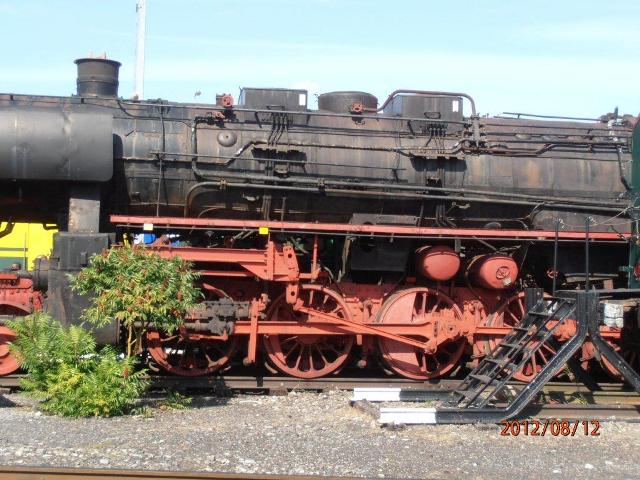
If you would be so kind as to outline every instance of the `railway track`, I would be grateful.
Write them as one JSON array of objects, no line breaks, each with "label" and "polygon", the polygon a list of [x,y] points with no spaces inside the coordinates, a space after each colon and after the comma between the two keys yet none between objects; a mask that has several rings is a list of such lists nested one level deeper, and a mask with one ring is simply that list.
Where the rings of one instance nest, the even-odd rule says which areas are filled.
[{"label": "railway track", "polygon": [[[454,389],[460,383],[459,379],[443,379],[425,382],[413,381],[397,378],[364,378],[350,377],[332,378],[328,377],[310,380],[305,380],[288,377],[243,376],[197,377],[157,376],[150,376],[152,381],[151,392],[166,389],[220,393],[229,391],[242,392],[261,392],[273,394],[283,393],[287,391],[320,391],[336,389],[343,390],[350,390],[361,387],[374,388],[397,388],[418,394],[431,393],[441,396]],[[615,408],[622,405],[629,406],[640,405],[640,395],[619,383],[596,383],[597,390],[592,390],[580,383],[564,382],[550,382],[544,387],[540,398],[545,404],[545,412],[550,412],[552,408],[565,408],[558,405],[570,406],[576,409],[598,406],[607,406]],[[19,389],[19,383],[23,375],[0,376],[0,388],[7,390]],[[512,382],[516,386],[522,384]]]},{"label": "railway track", "polygon": [[[190,377],[151,375],[152,388],[185,389],[206,389],[227,388],[233,390],[316,390],[337,389],[348,390],[359,387],[394,388],[401,388],[407,390],[451,390],[459,384],[461,380],[449,378],[421,382],[398,378],[348,377],[326,377],[308,380],[289,377],[244,375],[240,376],[212,376]],[[581,383],[565,382],[549,382],[545,388],[545,392],[551,389],[571,389],[576,392],[594,392]],[[0,377],[0,387],[12,389],[19,388],[19,382],[25,375],[15,374]],[[597,392],[618,392],[625,391],[624,385],[617,383],[597,383]],[[510,382],[514,385],[522,385],[517,382]]]},{"label": "railway track", "polygon": [[[102,479],[135,480],[151,480],[164,479],[187,480],[205,479],[222,480],[234,480],[238,479],[259,480],[285,479],[290,480],[307,480],[321,479],[328,477],[314,476],[268,475],[249,474],[245,473],[240,474],[199,472],[186,472],[135,470],[130,470],[71,468],[31,467],[0,467],[0,479],[23,480],[55,480],[78,479]],[[341,477],[341,479],[348,480],[355,477]]]}]

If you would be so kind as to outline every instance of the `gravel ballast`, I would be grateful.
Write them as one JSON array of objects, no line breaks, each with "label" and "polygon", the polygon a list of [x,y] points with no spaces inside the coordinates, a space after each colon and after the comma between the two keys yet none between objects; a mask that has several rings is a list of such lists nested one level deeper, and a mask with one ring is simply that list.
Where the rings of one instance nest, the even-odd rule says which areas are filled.
[{"label": "gravel ballast", "polygon": [[33,401],[20,395],[6,395],[0,402],[0,464],[5,465],[204,471],[243,473],[310,474],[402,478],[457,478],[464,475],[479,478],[640,478],[640,423],[603,422],[599,436],[551,437],[502,437],[499,426],[412,426],[397,430],[381,428],[371,416],[350,406],[350,391],[333,391],[324,393],[293,392],[286,396],[238,395],[227,398],[197,397],[187,410],[163,410],[153,407],[151,417],[142,415],[111,418],[66,419],[42,414],[33,408]]}]

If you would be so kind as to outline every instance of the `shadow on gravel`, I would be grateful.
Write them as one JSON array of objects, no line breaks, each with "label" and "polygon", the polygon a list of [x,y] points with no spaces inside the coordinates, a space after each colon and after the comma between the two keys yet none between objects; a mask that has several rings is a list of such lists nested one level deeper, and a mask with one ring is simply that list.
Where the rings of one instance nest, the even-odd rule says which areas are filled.
[{"label": "shadow on gravel", "polygon": [[0,393],[0,408],[16,407],[17,405],[16,403],[8,399],[2,395]]},{"label": "shadow on gravel", "polygon": [[177,408],[171,405],[171,401],[168,395],[164,395],[152,394],[142,399],[140,403],[143,405],[153,409],[167,410],[174,409],[188,409],[214,407],[226,405],[229,401],[230,396],[222,396],[200,395],[196,394],[187,396],[192,400],[189,403]]}]

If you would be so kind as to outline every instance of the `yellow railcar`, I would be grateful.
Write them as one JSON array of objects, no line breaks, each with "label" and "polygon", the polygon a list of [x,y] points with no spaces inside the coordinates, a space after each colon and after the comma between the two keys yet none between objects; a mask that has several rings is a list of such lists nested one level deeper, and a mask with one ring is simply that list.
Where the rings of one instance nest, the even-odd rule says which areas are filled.
[{"label": "yellow railcar", "polygon": [[50,225],[44,225],[40,223],[18,223],[2,222],[0,225],[0,270],[7,268],[14,264],[19,264],[21,269],[32,269],[35,258],[42,255],[48,256],[51,251],[53,243],[53,236],[57,231],[57,227]]}]

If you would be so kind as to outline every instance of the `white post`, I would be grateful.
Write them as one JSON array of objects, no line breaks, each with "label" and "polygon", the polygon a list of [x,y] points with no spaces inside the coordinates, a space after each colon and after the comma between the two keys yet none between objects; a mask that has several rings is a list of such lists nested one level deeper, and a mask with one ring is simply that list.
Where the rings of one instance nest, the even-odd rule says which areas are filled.
[{"label": "white post", "polygon": [[135,71],[134,90],[133,97],[143,101],[144,97],[144,76],[145,38],[146,16],[146,0],[137,0],[136,6],[137,20],[137,34],[135,56]]}]

